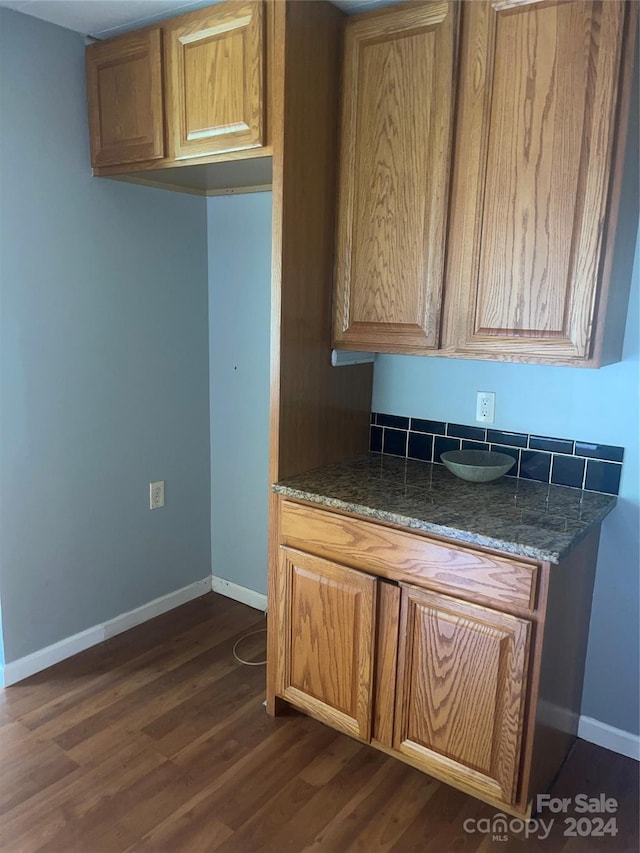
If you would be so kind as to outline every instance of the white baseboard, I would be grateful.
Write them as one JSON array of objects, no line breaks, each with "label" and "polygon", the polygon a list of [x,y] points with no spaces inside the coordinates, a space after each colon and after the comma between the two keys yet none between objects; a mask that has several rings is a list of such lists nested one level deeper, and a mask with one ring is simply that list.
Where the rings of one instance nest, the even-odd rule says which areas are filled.
[{"label": "white baseboard", "polygon": [[578,717],[566,709],[540,699],[538,706],[537,719],[553,728],[568,732],[575,732],[577,727],[577,737],[628,757],[640,760],[640,736],[618,729],[600,721],[582,715]]},{"label": "white baseboard", "polygon": [[55,664],[110,638],[207,593],[211,591],[211,575],[201,580],[166,595],[153,600],[133,610],[122,614],[108,621],[85,630],[19,659],[5,664],[0,670],[0,687],[14,684]]},{"label": "white baseboard", "polygon": [[212,578],[212,591],[233,599],[263,612],[267,612],[267,596],[258,592],[213,575]]},{"label": "white baseboard", "polygon": [[640,735],[630,733],[589,717],[581,716],[578,727],[578,737],[612,751],[640,761]]}]

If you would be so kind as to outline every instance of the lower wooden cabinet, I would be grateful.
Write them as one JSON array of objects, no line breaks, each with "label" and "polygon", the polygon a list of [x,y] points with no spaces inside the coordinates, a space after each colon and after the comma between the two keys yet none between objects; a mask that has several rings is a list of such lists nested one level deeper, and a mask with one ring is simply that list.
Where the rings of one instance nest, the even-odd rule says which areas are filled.
[{"label": "lower wooden cabinet", "polygon": [[523,722],[530,623],[523,619],[407,585],[402,586],[394,737],[394,748],[429,771],[435,771],[455,784],[457,780],[505,802],[514,802],[517,788]]},{"label": "lower wooden cabinet", "polygon": [[[346,733],[368,742],[372,736],[372,711],[374,691],[387,693],[386,701],[395,705],[392,747],[427,771],[510,803],[516,796],[522,731],[530,623],[523,619],[403,583],[395,603],[400,606],[400,620],[387,604],[382,618],[399,626],[398,634],[389,638],[388,624],[378,625],[376,604],[380,582],[372,575],[290,548],[281,548],[280,597],[285,603],[283,630],[285,640],[281,670],[281,695],[293,704]],[[374,662],[377,656],[375,633],[382,653],[384,643],[395,651],[396,671],[378,668],[378,678],[386,683],[374,685]],[[380,640],[380,629],[387,641]]]},{"label": "lower wooden cabinet", "polygon": [[285,639],[280,674],[282,696],[304,710],[344,732],[363,740],[370,739],[372,712],[376,579],[369,575],[314,556],[290,549],[282,549],[280,578],[281,601],[285,602],[283,633]]},{"label": "lower wooden cabinet", "polygon": [[537,794],[548,790],[575,740],[580,709],[599,530],[597,526],[557,565],[515,557],[287,499],[278,503],[278,562],[272,562],[269,593],[269,645],[267,679],[267,712],[276,714],[284,701],[330,725],[510,814],[528,818]]},{"label": "lower wooden cabinet", "polygon": [[[344,732],[367,742],[380,733],[372,731],[374,684],[374,669],[377,673],[378,705],[392,708],[392,748],[426,771],[509,803],[516,795],[522,731],[530,623],[526,620],[403,583],[385,610],[385,619],[400,627],[395,637],[378,631],[378,588],[391,586],[368,574],[292,548],[281,548],[280,599],[284,603],[283,650],[280,672],[280,692],[284,699]],[[396,670],[388,668],[390,655]]]}]

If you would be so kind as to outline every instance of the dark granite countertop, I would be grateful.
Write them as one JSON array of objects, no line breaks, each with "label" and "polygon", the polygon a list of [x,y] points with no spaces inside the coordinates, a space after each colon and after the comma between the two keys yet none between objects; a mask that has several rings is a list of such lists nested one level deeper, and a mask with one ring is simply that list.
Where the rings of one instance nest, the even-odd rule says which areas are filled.
[{"label": "dark granite countertop", "polygon": [[282,481],[273,487],[275,492],[293,498],[441,536],[463,543],[479,545],[530,558],[557,563],[578,543],[594,524],[598,523],[616,506],[617,498],[607,495],[509,477],[482,484],[467,483],[455,477],[443,465],[423,462],[374,453],[370,453],[350,461],[317,469]]}]

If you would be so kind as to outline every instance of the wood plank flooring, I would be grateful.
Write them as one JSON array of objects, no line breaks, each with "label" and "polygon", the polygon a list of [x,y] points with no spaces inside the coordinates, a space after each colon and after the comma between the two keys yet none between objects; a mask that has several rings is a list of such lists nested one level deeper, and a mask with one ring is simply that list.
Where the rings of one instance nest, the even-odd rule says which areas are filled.
[{"label": "wood plank flooring", "polygon": [[[504,850],[585,851],[638,851],[638,764],[580,740],[553,789],[556,796],[603,793],[618,800],[616,837],[565,837],[564,815],[557,815],[550,837],[544,840],[514,830],[506,841],[495,841],[474,822],[493,817],[497,811],[311,719],[297,714],[272,720],[264,712],[264,668],[241,666],[231,656],[234,641],[265,624],[259,612],[211,593],[0,692],[0,850],[18,853],[40,850],[67,853],[166,851],[249,853],[256,851],[333,853],[397,851],[401,853]],[[264,634],[246,639],[240,653],[256,661],[264,654]]]}]

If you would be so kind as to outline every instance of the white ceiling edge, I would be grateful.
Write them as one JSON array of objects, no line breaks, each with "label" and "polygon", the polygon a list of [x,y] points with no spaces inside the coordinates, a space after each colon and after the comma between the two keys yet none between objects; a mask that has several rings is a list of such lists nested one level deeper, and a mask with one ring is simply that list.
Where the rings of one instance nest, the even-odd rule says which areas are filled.
[{"label": "white ceiling edge", "polygon": [[[0,7],[5,7],[98,39],[103,39],[199,8],[212,5],[220,0],[0,0]],[[349,15],[389,4],[394,0],[329,0]],[[315,2],[315,0],[292,0],[301,3]]]}]

